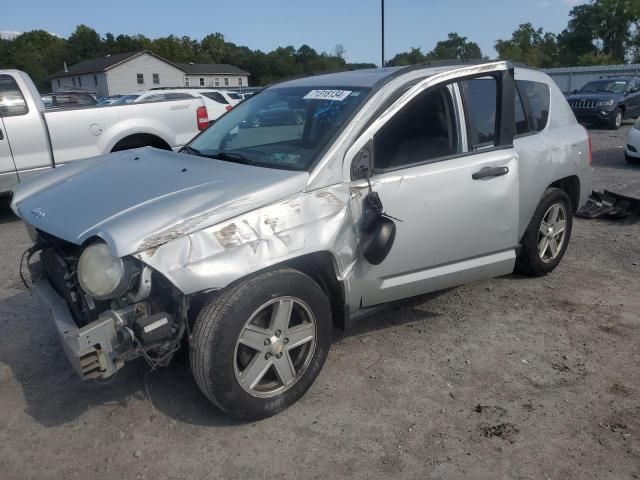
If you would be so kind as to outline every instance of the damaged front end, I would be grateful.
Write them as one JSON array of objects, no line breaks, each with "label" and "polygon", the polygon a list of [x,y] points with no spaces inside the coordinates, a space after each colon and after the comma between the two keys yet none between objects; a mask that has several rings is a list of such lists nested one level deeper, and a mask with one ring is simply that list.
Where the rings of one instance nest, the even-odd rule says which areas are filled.
[{"label": "damaged front end", "polygon": [[161,275],[134,258],[114,259],[123,263],[122,278],[117,278],[115,269],[106,267],[100,271],[102,283],[112,281],[118,287],[111,293],[102,294],[88,293],[86,284],[91,281],[83,278],[82,266],[88,250],[105,244],[97,242],[81,247],[38,231],[35,245],[30,251],[40,251],[40,261],[29,265],[33,282],[33,290],[52,316],[65,351],[75,371],[84,379],[103,379],[111,377],[128,361],[141,356],[153,367],[166,365],[180,346],[180,341],[187,327],[187,299]]}]

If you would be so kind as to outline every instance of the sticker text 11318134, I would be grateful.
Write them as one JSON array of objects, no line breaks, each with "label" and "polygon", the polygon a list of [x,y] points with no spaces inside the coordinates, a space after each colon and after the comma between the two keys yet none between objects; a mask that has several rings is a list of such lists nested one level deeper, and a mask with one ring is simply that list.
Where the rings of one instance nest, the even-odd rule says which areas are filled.
[{"label": "sticker text 11318134", "polygon": [[312,90],[304,96],[303,99],[308,100],[325,100],[342,101],[348,97],[353,91],[341,90]]}]

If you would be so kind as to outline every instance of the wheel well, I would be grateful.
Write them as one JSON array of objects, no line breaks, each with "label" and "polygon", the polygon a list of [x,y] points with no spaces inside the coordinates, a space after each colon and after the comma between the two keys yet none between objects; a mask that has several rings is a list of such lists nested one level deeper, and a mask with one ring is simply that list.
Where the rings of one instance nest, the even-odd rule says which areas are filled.
[{"label": "wheel well", "polygon": [[[343,283],[336,278],[332,255],[328,252],[314,252],[269,267],[251,274],[251,276],[282,268],[293,268],[312,278],[324,291],[331,305],[333,323],[335,327],[344,330],[347,324],[347,317],[344,287]],[[189,320],[191,325],[206,302],[219,294],[224,290],[218,290],[210,292],[201,292],[190,297]],[[248,277],[244,277],[235,281],[227,287],[243,281]]]},{"label": "wheel well", "polygon": [[324,291],[331,305],[333,321],[334,326],[343,330],[345,329],[347,321],[347,314],[345,310],[345,295],[343,283],[337,279],[334,267],[333,258],[329,252],[315,252],[285,262],[276,266],[277,267],[289,266],[305,274],[314,280]]},{"label": "wheel well", "polygon": [[113,152],[142,147],[149,146],[165,150],[172,150],[169,144],[161,138],[153,134],[141,133],[130,135],[118,141],[111,150]]},{"label": "wheel well", "polygon": [[626,106],[623,104],[619,104],[621,105],[617,105],[619,106],[617,107],[621,109],[624,114],[626,110]]},{"label": "wheel well", "polygon": [[558,188],[564,190],[567,194],[572,204],[574,214],[577,210],[580,198],[580,182],[578,176],[570,176],[556,181],[551,184],[550,187]]}]

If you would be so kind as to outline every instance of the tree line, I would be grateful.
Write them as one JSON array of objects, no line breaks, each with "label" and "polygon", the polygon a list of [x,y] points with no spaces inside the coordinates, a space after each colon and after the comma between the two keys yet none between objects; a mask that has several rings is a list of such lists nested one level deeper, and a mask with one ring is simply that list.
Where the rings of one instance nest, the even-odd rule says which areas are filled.
[{"label": "tree line", "polygon": [[[270,52],[255,50],[227,41],[222,33],[212,33],[199,40],[186,36],[178,37],[174,35],[151,39],[143,35],[116,35],[108,33],[103,36],[87,25],[79,25],[66,40],[42,30],[27,31],[12,40],[0,39],[0,68],[17,68],[28,72],[39,87],[44,89],[48,87],[47,77],[63,68],[64,63],[70,66],[80,61],[109,54],[125,53],[142,50],[149,50],[170,61],[178,63],[229,63],[250,72],[252,85],[264,85],[283,78],[317,72],[374,67],[373,63],[347,63],[344,58],[345,48],[338,44],[332,52],[319,52],[307,45],[280,47]],[[592,0],[572,9],[567,27],[558,34],[547,32],[529,23],[522,24],[513,33],[510,39],[499,39],[494,43],[499,58],[527,64],[534,67],[579,66],[633,62],[640,62],[640,0]],[[390,66],[407,65],[445,59],[469,60],[486,58],[478,44],[456,33],[450,33],[446,40],[439,41],[431,51],[423,52],[419,46],[397,54],[385,63]]]}]

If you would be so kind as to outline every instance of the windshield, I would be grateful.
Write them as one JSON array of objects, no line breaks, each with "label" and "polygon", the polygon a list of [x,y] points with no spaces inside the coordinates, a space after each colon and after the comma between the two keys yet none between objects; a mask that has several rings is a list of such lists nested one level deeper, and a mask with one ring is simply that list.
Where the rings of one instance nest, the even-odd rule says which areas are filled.
[{"label": "windshield", "polygon": [[308,170],[320,154],[362,102],[368,90],[360,88],[349,88],[273,87],[241,103],[197,137],[185,149],[188,153],[265,167],[295,170]]},{"label": "windshield", "polygon": [[112,102],[113,105],[117,105],[128,104],[133,102],[141,96],[137,94],[133,94],[135,95],[125,95]]},{"label": "windshield", "polygon": [[580,91],[580,93],[595,93],[599,92],[620,93],[625,93],[627,86],[627,82],[621,80],[613,81],[608,80],[604,81],[596,81],[590,82],[583,87]]}]

